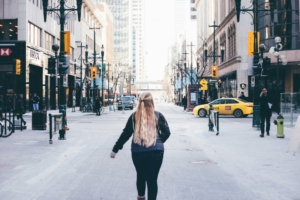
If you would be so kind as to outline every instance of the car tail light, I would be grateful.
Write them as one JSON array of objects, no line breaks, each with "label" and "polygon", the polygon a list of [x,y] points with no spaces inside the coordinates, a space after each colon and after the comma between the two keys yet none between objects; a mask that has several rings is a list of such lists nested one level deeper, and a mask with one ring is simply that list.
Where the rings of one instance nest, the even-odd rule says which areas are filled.
[{"label": "car tail light", "polygon": [[253,104],[246,104],[247,107],[253,107]]}]

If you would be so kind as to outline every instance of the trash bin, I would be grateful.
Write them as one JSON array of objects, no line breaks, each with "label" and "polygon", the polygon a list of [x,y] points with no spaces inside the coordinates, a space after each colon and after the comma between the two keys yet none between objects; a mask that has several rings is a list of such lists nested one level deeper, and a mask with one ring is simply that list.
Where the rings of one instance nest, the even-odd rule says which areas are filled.
[{"label": "trash bin", "polygon": [[33,110],[32,113],[32,130],[46,130],[47,115],[47,111],[45,110]]}]

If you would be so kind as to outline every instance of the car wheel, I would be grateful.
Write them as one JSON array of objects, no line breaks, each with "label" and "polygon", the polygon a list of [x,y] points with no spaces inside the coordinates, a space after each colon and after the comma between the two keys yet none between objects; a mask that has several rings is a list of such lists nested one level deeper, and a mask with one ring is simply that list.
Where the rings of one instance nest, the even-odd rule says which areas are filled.
[{"label": "car wheel", "polygon": [[243,116],[243,114],[242,110],[238,109],[236,109],[233,114],[234,114],[234,116],[238,118]]},{"label": "car wheel", "polygon": [[206,115],[207,114],[205,109],[200,109],[198,112],[199,117],[205,117]]},{"label": "car wheel", "polygon": [[243,117],[247,117],[249,115],[243,115]]}]

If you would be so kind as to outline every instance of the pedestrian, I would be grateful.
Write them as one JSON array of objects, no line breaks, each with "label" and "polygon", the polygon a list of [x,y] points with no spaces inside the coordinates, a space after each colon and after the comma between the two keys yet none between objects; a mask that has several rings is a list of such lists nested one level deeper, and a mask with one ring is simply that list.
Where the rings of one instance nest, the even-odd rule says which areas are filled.
[{"label": "pedestrian", "polygon": [[39,110],[39,103],[40,99],[38,95],[37,97],[37,95],[35,92],[34,95],[31,100],[32,100],[33,108],[33,110]]},{"label": "pedestrian", "polygon": [[96,116],[100,116],[100,106],[101,108],[99,97],[96,97],[95,104],[96,112]]},{"label": "pedestrian", "polygon": [[207,103],[210,103],[211,101],[211,97],[209,95],[206,100]]},{"label": "pedestrian", "polygon": [[248,98],[244,95],[244,92],[241,92],[239,97],[237,98],[247,101]]},{"label": "pedestrian", "polygon": [[23,104],[23,99],[21,94],[19,94],[18,96],[17,94],[16,103],[16,112],[15,110],[17,118],[17,119],[21,119],[21,123],[25,123],[23,124],[26,125],[26,121],[23,118],[23,114],[25,114],[25,110]]},{"label": "pedestrian", "polygon": [[205,104],[206,104],[206,99],[204,95],[203,95],[201,99],[200,100],[200,105]]},{"label": "pedestrian", "polygon": [[258,100],[260,104],[260,108],[261,126],[261,133],[260,137],[264,137],[265,125],[265,121],[266,123],[266,131],[268,136],[269,136],[270,126],[270,120],[272,113],[272,109],[271,111],[272,105],[273,103],[272,98],[268,93],[266,88],[263,88]]},{"label": "pedestrian", "polygon": [[185,95],[182,99],[182,103],[184,110],[185,111],[186,111],[187,105],[187,99]]},{"label": "pedestrian", "polygon": [[132,156],[133,163],[136,169],[137,177],[136,185],[138,193],[137,200],[145,200],[145,195],[146,185],[147,183],[148,200],[156,200],[158,190],[157,179],[163,159],[164,151],[164,142],[170,137],[170,132],[168,124],[164,116],[159,112],[154,110],[154,103],[152,95],[148,92],[144,92],[140,96],[137,109],[129,118],[123,132],[114,146],[111,154],[111,158],[115,158],[116,153],[123,148],[123,146],[129,138],[133,135],[131,146]]}]

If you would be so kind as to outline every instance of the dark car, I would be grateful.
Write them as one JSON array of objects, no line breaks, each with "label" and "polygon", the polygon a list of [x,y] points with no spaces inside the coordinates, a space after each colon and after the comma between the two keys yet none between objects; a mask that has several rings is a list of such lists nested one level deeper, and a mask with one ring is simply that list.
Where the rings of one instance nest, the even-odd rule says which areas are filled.
[{"label": "dark car", "polygon": [[134,106],[134,102],[130,96],[125,96],[121,97],[121,98],[118,103],[118,110],[122,110],[124,106],[124,109],[129,108],[132,110],[133,110]]}]

